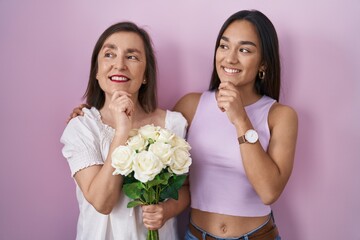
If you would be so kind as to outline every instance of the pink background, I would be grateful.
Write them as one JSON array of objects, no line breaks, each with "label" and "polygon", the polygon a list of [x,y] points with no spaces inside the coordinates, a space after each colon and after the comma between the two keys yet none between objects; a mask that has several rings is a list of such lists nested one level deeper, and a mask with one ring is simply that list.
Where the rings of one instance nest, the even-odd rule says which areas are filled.
[{"label": "pink background", "polygon": [[9,240],[35,239],[40,240],[62,240],[75,238],[78,210],[75,194],[75,187],[66,161],[61,154],[60,136],[65,126],[65,121],[72,108],[79,104],[87,83],[91,52],[96,40],[103,30],[117,21],[130,20],[146,28],[153,38],[159,65],[159,99],[161,107],[171,108],[179,97],[188,92],[205,90],[209,83],[214,44],[219,29],[226,18],[237,10],[255,8],[264,12],[273,22],[280,38],[283,76],[283,89],[281,101],[296,108],[299,116],[300,126],[295,166],[293,174],[282,196],[273,207],[283,240],[359,239],[360,193],[360,81],[359,77],[360,59],[360,4],[358,0],[277,1],[241,0],[153,1],[96,1],[92,0],[62,1],[35,0],[31,1],[0,0],[0,113],[1,155],[0,178],[0,239]]}]

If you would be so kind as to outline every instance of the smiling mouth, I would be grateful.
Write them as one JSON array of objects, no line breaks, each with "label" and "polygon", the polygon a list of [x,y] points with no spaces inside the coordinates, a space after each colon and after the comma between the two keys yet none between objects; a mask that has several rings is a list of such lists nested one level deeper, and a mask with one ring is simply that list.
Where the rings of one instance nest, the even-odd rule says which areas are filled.
[{"label": "smiling mouth", "polygon": [[227,73],[231,74],[235,73],[239,73],[241,71],[238,69],[231,68],[223,67],[223,70]]},{"label": "smiling mouth", "polygon": [[114,82],[126,82],[130,80],[128,77],[124,76],[115,76],[117,75],[109,77],[110,80]]}]

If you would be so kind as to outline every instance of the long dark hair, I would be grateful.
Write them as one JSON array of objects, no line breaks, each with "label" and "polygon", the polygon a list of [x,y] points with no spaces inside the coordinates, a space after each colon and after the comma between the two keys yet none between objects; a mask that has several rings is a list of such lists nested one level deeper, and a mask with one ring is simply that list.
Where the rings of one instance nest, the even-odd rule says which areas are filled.
[{"label": "long dark hair", "polygon": [[85,93],[83,97],[86,99],[86,103],[98,109],[102,108],[105,102],[105,95],[98,82],[96,76],[98,69],[98,60],[97,62],[98,55],[104,43],[109,36],[115,33],[120,32],[131,32],[135,33],[139,35],[143,41],[145,52],[146,59],[145,78],[148,84],[142,84],[139,90],[138,99],[141,106],[146,113],[153,112],[157,107],[156,84],[156,77],[157,71],[156,62],[151,40],[147,32],[143,29],[139,27],[135,24],[131,22],[120,22],[111,26],[104,31],[99,38],[94,47],[91,60],[91,65],[89,79],[87,88]]},{"label": "long dark hair", "polygon": [[256,78],[255,85],[257,93],[271,97],[279,101],[281,78],[281,73],[278,37],[275,28],[270,20],[262,13],[256,10],[245,10],[234,13],[226,20],[220,30],[216,41],[213,65],[213,70],[209,87],[209,90],[213,91],[219,88],[220,80],[216,68],[216,52],[223,34],[229,25],[233,22],[239,20],[245,20],[253,24],[259,36],[262,56],[261,55],[262,63],[266,65],[265,74],[265,79],[261,80],[258,75]]}]

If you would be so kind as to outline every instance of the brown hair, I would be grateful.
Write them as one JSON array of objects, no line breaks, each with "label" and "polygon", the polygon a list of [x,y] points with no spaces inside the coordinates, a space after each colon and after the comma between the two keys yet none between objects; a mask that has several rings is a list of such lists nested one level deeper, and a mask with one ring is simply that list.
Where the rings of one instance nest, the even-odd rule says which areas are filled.
[{"label": "brown hair", "polygon": [[146,64],[145,72],[144,76],[148,84],[142,84],[139,90],[138,101],[146,113],[153,112],[157,107],[156,84],[156,79],[157,71],[156,62],[151,40],[147,32],[132,22],[120,22],[111,26],[104,31],[96,42],[92,55],[90,72],[88,84],[86,91],[83,97],[86,99],[86,103],[98,109],[102,108],[105,102],[105,95],[98,82],[96,76],[98,69],[98,55],[104,43],[109,36],[115,33],[124,31],[125,32],[132,32],[138,34],[143,41],[144,47],[145,48]]},{"label": "brown hair", "polygon": [[256,78],[255,87],[258,94],[269,96],[279,101],[281,79],[281,75],[279,51],[279,45],[276,31],[271,21],[262,13],[256,10],[244,10],[235,13],[227,19],[221,28],[216,41],[215,51],[213,65],[213,70],[209,87],[209,90],[213,91],[219,88],[220,80],[216,70],[216,51],[219,46],[222,35],[231,23],[238,20],[245,20],[253,24],[257,31],[261,43],[262,61],[266,66],[265,73],[265,79],[261,80],[258,75]]}]

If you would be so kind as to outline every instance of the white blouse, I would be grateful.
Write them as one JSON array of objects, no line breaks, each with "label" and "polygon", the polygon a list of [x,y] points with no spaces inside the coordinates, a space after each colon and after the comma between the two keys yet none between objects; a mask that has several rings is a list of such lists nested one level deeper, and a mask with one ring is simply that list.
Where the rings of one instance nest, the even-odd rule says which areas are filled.
[{"label": "white blouse", "polygon": [[[64,145],[62,152],[63,156],[67,159],[71,171],[72,177],[80,170],[90,166],[104,164],[115,130],[102,122],[100,112],[94,107],[90,109],[83,108],[84,116],[79,116],[71,120],[66,127],[60,140]],[[140,206],[133,209],[127,208],[127,203],[131,200],[122,193],[119,201],[115,206],[109,215],[104,215],[96,211],[94,207],[85,199],[78,185],[76,185],[76,193],[80,212],[77,227],[77,240],[139,240],[146,239],[147,231],[142,221],[142,215]],[[179,112],[166,111],[165,127],[181,137],[185,137],[187,124],[186,120]],[[165,224],[159,231],[160,239],[178,240],[178,236],[176,226],[176,218],[171,218]]]}]

